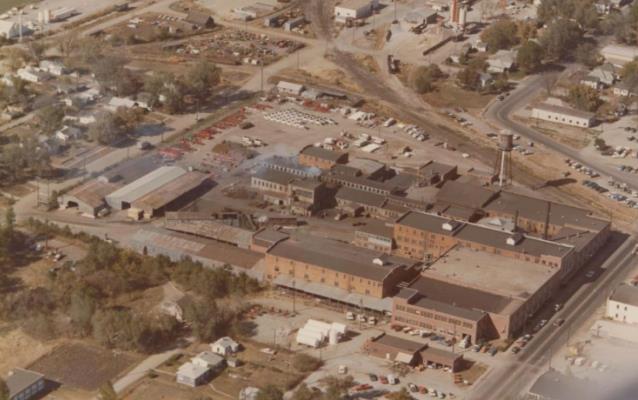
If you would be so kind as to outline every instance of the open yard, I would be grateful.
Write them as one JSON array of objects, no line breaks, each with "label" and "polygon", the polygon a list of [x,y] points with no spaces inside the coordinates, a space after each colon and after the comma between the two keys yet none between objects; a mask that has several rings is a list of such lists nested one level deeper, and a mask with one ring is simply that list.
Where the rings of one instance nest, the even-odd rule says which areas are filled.
[{"label": "open yard", "polygon": [[[139,383],[130,393],[123,398],[123,400],[193,400],[208,396],[203,398],[210,398],[214,392],[209,386],[202,386],[196,389],[193,389],[175,382],[174,378],[166,375],[161,375],[154,378],[147,377]],[[224,398],[220,396],[215,396],[211,398]]]},{"label": "open yard", "polygon": [[470,109],[480,109],[486,106],[490,100],[495,96],[491,95],[485,95],[472,91],[468,91],[458,87],[457,85],[449,81],[435,85],[437,86],[435,90],[422,96],[426,102],[435,107],[447,108],[452,107],[460,107]]},{"label": "open yard", "polygon": [[95,390],[106,382],[115,378],[136,362],[139,358],[122,352],[109,350],[81,343],[71,343],[62,345],[33,363],[29,368],[45,375],[52,380],[68,386],[90,391]]}]

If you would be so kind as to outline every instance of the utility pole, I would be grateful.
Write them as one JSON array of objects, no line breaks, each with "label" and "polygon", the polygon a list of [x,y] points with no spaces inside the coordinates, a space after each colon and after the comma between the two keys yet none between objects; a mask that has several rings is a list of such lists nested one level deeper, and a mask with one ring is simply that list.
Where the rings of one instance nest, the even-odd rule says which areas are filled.
[{"label": "utility pole", "polygon": [[261,76],[261,92],[265,91],[264,90],[264,63],[263,56],[260,62],[261,66],[261,72],[260,70]]},{"label": "utility pole", "polygon": [[300,67],[300,50],[297,50],[297,68],[299,71]]}]

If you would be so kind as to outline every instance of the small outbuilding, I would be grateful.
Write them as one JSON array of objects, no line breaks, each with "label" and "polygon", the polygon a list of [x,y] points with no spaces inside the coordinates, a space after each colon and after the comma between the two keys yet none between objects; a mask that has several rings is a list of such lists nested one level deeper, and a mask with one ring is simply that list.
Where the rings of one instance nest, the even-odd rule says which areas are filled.
[{"label": "small outbuilding", "polygon": [[229,337],[222,337],[215,342],[210,345],[212,352],[225,357],[233,354],[238,352],[240,348],[240,344]]},{"label": "small outbuilding", "polygon": [[191,24],[195,27],[202,29],[207,28],[211,28],[215,26],[214,20],[212,16],[208,14],[196,11],[189,12],[184,21]]},{"label": "small outbuilding", "polygon": [[9,400],[27,400],[39,397],[46,388],[46,383],[44,375],[36,372],[20,368],[16,368],[10,372],[5,381],[9,391]]},{"label": "small outbuilding", "polygon": [[210,377],[211,373],[211,369],[205,366],[200,365],[192,362],[188,362],[179,367],[176,374],[176,382],[192,387],[196,387],[206,382]]}]

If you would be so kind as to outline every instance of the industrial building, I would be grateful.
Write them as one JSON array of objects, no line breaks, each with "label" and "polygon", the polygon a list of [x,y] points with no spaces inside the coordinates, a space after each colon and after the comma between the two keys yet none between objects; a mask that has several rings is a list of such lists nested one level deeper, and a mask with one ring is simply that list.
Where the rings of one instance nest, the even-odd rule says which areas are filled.
[{"label": "industrial building", "polygon": [[265,265],[265,278],[277,285],[289,287],[293,287],[298,290],[358,306],[363,302],[364,307],[379,311],[391,311],[391,301],[388,297],[394,294],[399,283],[413,279],[419,272],[419,263],[417,262],[357,247],[337,241],[315,237],[305,237],[297,239],[288,239],[277,242],[266,252]]},{"label": "industrial building", "polygon": [[318,168],[324,170],[328,170],[338,164],[346,164],[348,161],[348,153],[344,153],[325,149],[324,148],[310,145],[303,148],[300,152],[298,158],[299,164],[305,166]]},{"label": "industrial building", "polygon": [[118,188],[115,185],[94,180],[92,180],[77,187],[66,193],[62,194],[58,197],[58,201],[60,208],[64,209],[71,208],[76,208],[84,215],[91,217],[97,217],[100,212],[108,207],[104,197]]},{"label": "industrial building", "polygon": [[532,118],[573,126],[587,128],[592,126],[595,121],[595,114],[562,106],[547,104],[542,104],[535,106],[532,110]]},{"label": "industrial building", "polygon": [[366,18],[370,16],[378,6],[378,0],[343,0],[340,4],[336,5],[334,10],[335,14],[335,19],[339,22],[344,22],[348,19],[357,19]]},{"label": "industrial building", "polygon": [[427,367],[430,366],[436,368],[447,368],[452,372],[457,372],[462,368],[464,363],[463,356],[455,353],[444,350],[431,347],[426,343],[418,342],[383,333],[375,337],[370,338],[364,343],[363,350],[364,353],[393,362],[403,363],[412,366],[422,365]]},{"label": "industrial building", "polygon": [[185,170],[179,167],[165,166],[159,168],[152,172],[134,181],[112,193],[106,196],[106,202],[112,209],[121,210],[130,208],[132,203],[137,200],[186,174]]},{"label": "industrial building", "polygon": [[607,300],[606,315],[609,318],[616,321],[632,324],[638,323],[638,287],[625,284],[617,286]]},{"label": "industrial building", "polygon": [[353,244],[356,246],[387,254],[391,254],[394,249],[393,226],[381,221],[371,221],[363,226],[359,227],[355,230]]}]

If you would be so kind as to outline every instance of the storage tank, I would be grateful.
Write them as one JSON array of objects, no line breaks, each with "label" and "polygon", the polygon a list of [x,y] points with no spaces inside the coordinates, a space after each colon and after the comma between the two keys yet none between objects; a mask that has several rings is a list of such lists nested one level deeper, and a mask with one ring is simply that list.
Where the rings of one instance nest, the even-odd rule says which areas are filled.
[{"label": "storage tank", "polygon": [[500,134],[499,148],[504,151],[511,151],[513,148],[513,136],[510,132],[505,132]]}]

